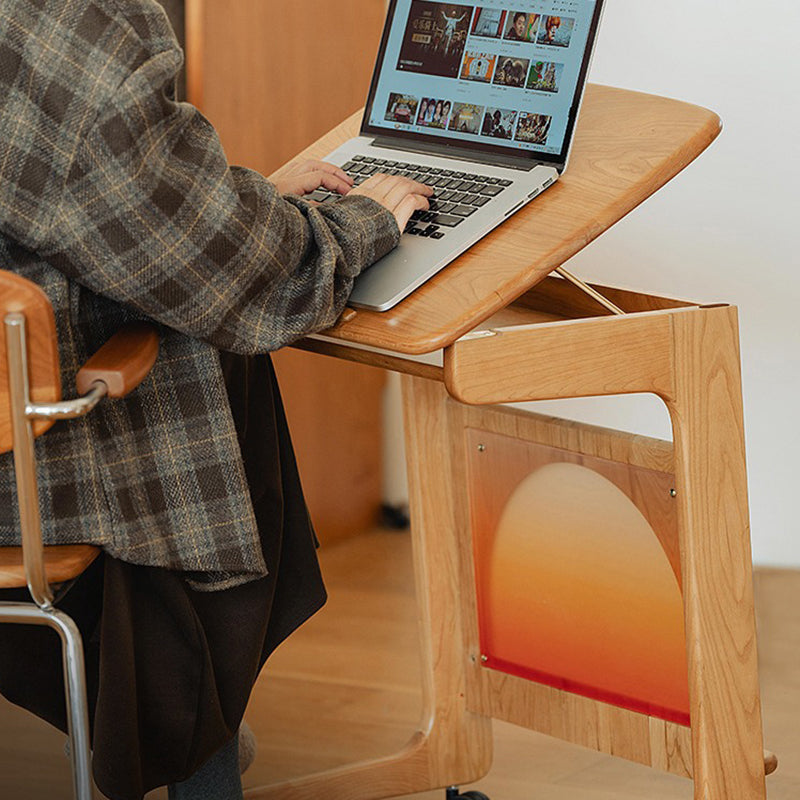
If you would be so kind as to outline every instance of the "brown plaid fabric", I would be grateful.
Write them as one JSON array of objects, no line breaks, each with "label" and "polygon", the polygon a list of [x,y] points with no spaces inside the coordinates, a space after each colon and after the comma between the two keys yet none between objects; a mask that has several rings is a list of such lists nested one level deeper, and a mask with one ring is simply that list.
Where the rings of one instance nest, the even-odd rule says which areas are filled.
[{"label": "brown plaid fabric", "polygon": [[[56,308],[65,396],[73,396],[75,370],[119,325],[132,318],[150,318],[164,326],[159,360],[150,377],[128,400],[107,402],[83,421],[60,423],[38,442],[42,509],[46,542],[97,542],[122,561],[185,570],[196,585],[217,590],[265,573],[247,486],[219,362],[219,349],[245,354],[272,351],[305,334],[331,326],[343,308],[357,274],[397,244],[399,231],[392,215],[370,199],[354,197],[318,207],[296,197],[281,197],[266,179],[248,170],[228,166],[214,129],[191,105],[174,102],[173,86],[183,59],[163,10],[152,0],[0,0],[0,264],[42,285]],[[18,538],[11,460],[0,456],[0,543],[11,544]]]}]

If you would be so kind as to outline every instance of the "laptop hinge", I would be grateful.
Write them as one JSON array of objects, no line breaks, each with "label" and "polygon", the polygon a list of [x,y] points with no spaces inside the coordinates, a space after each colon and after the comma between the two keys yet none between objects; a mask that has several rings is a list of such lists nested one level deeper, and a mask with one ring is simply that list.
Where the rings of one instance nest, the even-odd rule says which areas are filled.
[{"label": "laptop hinge", "polygon": [[471,161],[492,166],[499,166],[514,169],[529,171],[541,165],[554,167],[558,169],[559,165],[547,162],[501,154],[487,153],[476,151],[458,151],[451,146],[428,143],[411,143],[407,141],[389,137],[376,136],[372,142],[372,146],[446,158],[462,161]]}]

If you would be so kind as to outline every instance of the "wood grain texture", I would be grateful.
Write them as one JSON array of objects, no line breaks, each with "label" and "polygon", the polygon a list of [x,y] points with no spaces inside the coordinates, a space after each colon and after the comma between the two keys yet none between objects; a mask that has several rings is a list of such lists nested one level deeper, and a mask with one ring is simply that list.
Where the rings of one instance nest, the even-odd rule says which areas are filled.
[{"label": "wood grain texture", "polygon": [[[470,342],[474,333],[515,327],[536,325],[588,318],[604,319],[605,310],[570,283],[560,278],[548,276],[539,284],[505,308],[499,310],[478,325],[475,330],[458,341],[449,351],[458,350],[465,341]],[[366,349],[366,345],[354,346],[344,342],[339,343],[317,338],[299,340],[293,347],[411,375],[437,380],[445,380],[443,367],[414,360],[419,357]],[[604,286],[595,287],[630,313],[669,310],[696,307],[696,304],[670,298]],[[470,355],[481,352],[480,344],[470,345]],[[492,358],[480,358],[487,365],[492,362]],[[521,372],[515,360],[514,373]],[[477,380],[481,379],[480,370],[475,370]],[[358,312],[351,310],[352,318]]]},{"label": "wood grain texture", "polygon": [[493,335],[466,336],[446,349],[444,366],[445,382],[451,395],[465,403],[484,404],[643,392],[670,393],[673,379],[671,337],[671,316],[682,311],[659,311],[640,314],[576,320],[529,326],[521,325],[493,330]]},{"label": "wood grain texture", "polygon": [[143,322],[126,325],[115,334],[81,367],[76,376],[76,386],[79,394],[87,393],[94,382],[103,381],[108,388],[108,396],[113,398],[124,397],[136,388],[147,375],[157,360],[159,345],[159,336],[155,326]]},{"label": "wood grain texture", "polygon": [[689,728],[614,706],[491,670],[481,669],[480,699],[475,710],[506,721],[569,742],[685,777],[692,776],[691,733]]},{"label": "wood grain texture", "polygon": [[500,435],[567,451],[576,455],[602,459],[636,468],[672,474],[674,467],[674,450],[671,442],[640,435],[506,407],[479,407],[458,405],[461,429],[485,430]]},{"label": "wood grain texture", "polygon": [[672,419],[675,441],[675,465],[679,507],[679,522],[689,674],[696,800],[717,800],[722,797],[762,800],[766,796],[754,612],[737,315],[734,307],[706,308],[674,318],[675,361],[684,368],[676,371],[674,395],[665,397]]},{"label": "wood grain texture", "polygon": [[429,710],[430,768],[430,788],[473,781],[489,770],[492,757],[491,720],[467,710],[465,698],[466,672],[476,640],[468,620],[471,616],[475,601],[468,586],[473,573],[469,548],[464,546],[469,540],[466,513],[466,486],[460,479],[461,464],[456,462],[448,415],[454,404],[440,383],[406,376],[402,382],[409,474],[410,502],[418,605],[422,611],[421,640],[423,659],[423,697]]},{"label": "wood grain texture", "polygon": [[[719,119],[711,112],[674,101],[603,87],[589,87],[578,128],[572,162],[563,180],[394,309],[384,314],[361,311],[332,329],[334,338],[404,353],[423,353],[448,345],[527,290],[659,188],[695,158],[719,133]],[[654,390],[670,403],[680,454],[675,469],[684,477],[678,488],[682,504],[681,561],[687,595],[687,624],[692,691],[694,769],[697,800],[733,796],[756,800],[763,798],[763,766],[757,686],[753,693],[754,649],[752,597],[748,597],[749,561],[739,557],[748,544],[746,528],[728,516],[741,517],[742,506],[735,499],[743,493],[743,451],[727,452],[741,434],[741,419],[734,413],[720,429],[711,424],[708,436],[695,418],[710,423],[707,405],[695,414],[688,385],[707,392],[703,376],[669,380],[675,353],[683,373],[694,369],[692,358],[703,359],[692,322],[673,335],[674,350],[662,344],[650,367],[633,380],[622,369],[600,388],[605,392],[627,391]],[[326,789],[341,797],[377,797],[392,784],[413,792],[409,780],[428,780],[454,766],[448,746],[471,760],[470,743],[457,735],[461,721],[438,746],[425,726],[404,752],[387,760],[337,772],[331,785],[321,776],[272,790],[271,796],[309,798]],[[438,478],[412,462],[410,473],[431,478],[434,489],[417,498],[421,508],[415,520],[425,555],[417,565],[418,580],[437,579],[422,595],[422,617],[427,622],[423,652],[426,665],[437,653],[447,666],[455,665],[455,686],[466,677],[458,660],[448,660],[470,640],[458,619],[470,611],[445,601],[445,622],[462,633],[445,632],[431,606],[464,566],[458,553],[445,567],[446,579],[425,569],[436,562],[424,539],[438,522],[456,531],[460,524],[449,490],[441,489],[441,463]],[[439,459],[450,458],[450,444],[440,431],[446,416],[437,406],[441,385],[410,378],[414,387],[408,407],[409,443]],[[304,156],[323,156],[358,129],[355,116],[304,152]],[[435,677],[425,678],[426,707],[442,702],[433,719],[459,719],[460,696],[430,696]],[[710,613],[717,600],[732,616],[732,632],[705,630],[715,625]],[[689,465],[694,453],[705,466],[711,451],[718,457],[711,489],[698,464]],[[726,561],[705,532],[718,529],[729,559],[724,567],[711,564],[711,549],[720,562]],[[578,379],[562,382],[555,397],[574,391],[592,393]],[[729,676],[722,662],[733,654],[736,662]],[[728,459],[736,463],[728,476]]]},{"label": "wood grain texture", "polygon": [[[639,389],[657,392],[670,408],[677,446],[572,423],[559,423],[507,409],[473,408],[443,398],[441,384],[407,377],[407,426],[418,537],[417,578],[426,588],[420,597],[424,662],[440,664],[452,676],[438,678],[436,669],[422,677],[427,708],[437,709],[431,719],[459,720],[465,692],[467,711],[548,727],[548,732],[680,774],[693,774],[696,800],[736,797],[745,800],[764,800],[764,772],[773,766],[763,755],[756,664],[735,308],[681,307],[633,315],[524,326],[510,331],[523,337],[557,329],[571,346],[558,347],[555,337],[549,351],[534,339],[521,341],[505,361],[495,356],[483,362],[485,371],[505,386],[501,399],[509,399],[509,388],[539,385],[530,350],[555,364],[548,374],[565,383],[560,396]],[[486,426],[502,434],[630,465],[676,472],[680,569],[683,578],[692,724],[691,740],[675,726],[574,696],[535,688],[522,697],[519,683],[502,683],[514,690],[511,700],[495,685],[484,685],[477,652],[473,590],[469,587],[468,523],[464,517],[463,458],[457,440],[470,425],[474,431]],[[425,726],[407,752],[386,761],[327,774],[352,797],[377,797],[381,787],[411,792],[408,765],[424,761],[426,777],[459,774],[448,752],[470,752],[456,724],[444,721],[441,753]],[[622,369],[601,360],[603,347],[592,349],[592,340],[612,351],[634,343],[634,355]],[[298,798],[310,800],[315,789],[328,787],[325,776],[300,781]],[[490,347],[494,338],[467,338],[452,347]],[[435,553],[437,547],[451,548],[448,562]],[[453,578],[460,587],[457,601],[451,598]],[[618,339],[614,331],[625,328],[629,335]],[[584,339],[581,327],[598,334]],[[668,542],[675,563],[674,535]],[[533,387],[525,397],[541,397]],[[569,377],[558,378],[557,366]]]},{"label": "wood grain texture", "polygon": [[[300,775],[393,750],[416,722],[420,698],[413,569],[408,536],[378,532],[325,549],[320,555],[330,592],[329,605],[298,631],[271,659],[257,686],[246,715],[260,742],[256,762],[244,777],[246,786],[257,786],[273,779]],[[490,774],[473,787],[498,800],[644,800],[687,800],[693,789],[676,766],[671,774],[639,765],[500,721],[493,722],[495,756]],[[768,635],[759,643],[762,657],[776,668],[762,671],[767,697],[773,698],[766,708],[770,742],[782,755],[798,752],[800,736],[795,722],[800,708],[796,653],[800,644],[800,615],[786,616],[784,608],[800,608],[800,572],[766,576],[758,590],[759,609],[765,611]],[[780,769],[770,780],[770,799],[785,800],[795,797],[800,786],[800,762],[783,757]],[[660,750],[672,759],[690,760],[685,738],[673,743],[664,724],[654,719],[650,733],[653,755]],[[437,790],[414,796],[416,800],[441,800],[443,793]],[[323,788],[317,796],[336,797]]]},{"label": "wood grain texture", "polygon": [[[680,582],[675,503],[667,492],[672,482],[673,450],[671,443],[656,439],[500,407],[476,407],[451,403],[451,437],[459,449],[453,460],[463,464],[466,483],[466,467],[476,456],[478,442],[487,447],[480,457],[493,459],[483,467],[500,475],[511,472],[502,441],[534,445],[529,468],[556,460],[589,466],[617,485],[635,504],[651,524]],[[467,704],[472,710],[586,747],[685,776],[691,775],[691,737],[688,728],[482,667],[480,659],[472,657],[468,671]],[[482,502],[503,507],[514,486],[509,486],[507,496],[482,497]],[[469,635],[477,642],[477,633],[472,616],[462,616]]]},{"label": "wood grain texture", "polygon": [[[708,110],[672,100],[608,87],[588,85],[569,167],[559,182],[478,243],[396,307],[384,313],[359,310],[352,320],[340,323],[329,332],[337,338],[406,353],[423,353],[444,347],[525,292],[646,199],[696,158],[720,132],[719,118]],[[357,133],[360,115],[356,113],[297,157],[321,157]]]},{"label": "wood grain texture", "polygon": [[[61,388],[55,322],[51,305],[47,297],[39,287],[13,273],[0,269],[0,453],[9,451],[12,446],[12,429],[11,425],[5,328],[2,321],[8,313],[20,313],[25,316],[30,397],[35,402],[54,402],[61,399]],[[38,420],[33,425],[34,435],[40,435],[50,428],[55,422],[47,420]]]},{"label": "wood grain texture", "polygon": [[476,780],[490,768],[492,755],[491,720],[468,710],[465,701],[466,644],[462,638],[462,614],[468,610],[463,601],[464,578],[468,570],[463,543],[463,496],[454,495],[450,461],[447,408],[452,402],[439,382],[404,376],[403,387],[411,502],[414,569],[420,624],[421,676],[423,709],[421,722],[406,747],[393,755],[267,786],[253,787],[245,797],[281,800],[314,800],[322,795],[344,800],[365,800],[422,791]]},{"label": "wood grain texture", "polygon": [[[73,579],[83,572],[97,557],[101,552],[100,548],[89,545],[52,545],[44,548],[44,557],[45,571],[49,584],[57,583]],[[0,547],[0,589],[21,588],[26,585],[26,580],[21,547]]]},{"label": "wood grain texture", "polygon": [[[402,745],[418,720],[420,704],[417,620],[410,536],[378,530],[324,549],[319,553],[329,593],[328,603],[271,656],[252,693],[246,716],[258,740],[256,760],[242,778],[248,788],[387,753]],[[498,800],[687,800],[693,791],[689,780],[536,733],[517,725],[494,720],[494,764],[485,779],[462,789],[477,789]],[[768,779],[770,800],[796,800],[800,790],[800,726],[800,571],[756,569],[755,591],[759,620],[759,649],[767,742],[781,757],[778,771]],[[63,752],[64,735],[41,720],[0,697],[0,797],[16,800],[52,800],[70,797],[70,768]],[[413,795],[413,800],[443,800],[442,790]],[[147,800],[167,800],[166,788],[147,794]],[[334,797],[323,789],[317,797]]]},{"label": "wood grain texture", "polygon": [[205,62],[203,54],[205,43],[204,13],[206,0],[185,0],[184,7],[185,31],[185,55],[186,95],[188,100],[202,110],[204,106],[204,88]]},{"label": "wood grain texture", "polygon": [[285,404],[285,408],[299,469],[311,516],[320,541],[325,544],[371,529],[378,521],[382,490],[382,461],[381,442],[382,402],[385,373],[379,369],[285,348],[272,356]]},{"label": "wood grain texture", "polygon": [[[271,0],[188,0],[186,8],[188,99],[200,108],[215,126],[230,162],[268,175],[364,102],[385,14],[384,2],[309,0],[300,4]],[[320,538],[324,544],[362,531],[376,523],[382,499],[380,420],[383,376],[366,366],[339,363],[303,353],[285,351],[275,355],[274,361],[290,424],[307,501]]]},{"label": "wood grain texture", "polygon": [[[639,320],[665,319],[670,325],[653,339],[658,361],[667,367],[668,380],[652,382],[652,389],[668,404],[675,434],[675,467],[679,514],[679,542],[684,590],[696,800],[733,796],[757,800],[764,797],[764,770],[752,598],[751,571],[736,309],[722,306],[642,315]],[[566,388],[559,396],[581,395],[585,380],[592,393],[624,391],[625,372],[613,373],[613,381],[604,388],[598,377],[590,341],[583,342],[581,350],[574,350],[568,330],[603,323],[610,327],[637,321],[637,316],[540,326],[542,330],[563,328],[565,345],[559,357],[555,349],[548,353],[532,341],[520,346],[516,363],[493,358],[483,364],[486,371],[492,363],[498,370],[494,378],[515,387],[531,380],[530,398],[548,396],[537,392],[541,384],[549,393],[549,388],[535,372],[531,350],[567,370]],[[492,338],[457,343],[451,350],[464,346],[491,348]],[[638,374],[634,364],[630,374]]]},{"label": "wood grain texture", "polygon": [[342,0],[307,0],[301,3],[288,3],[277,0],[238,0],[229,3],[218,0],[189,0],[186,11],[188,99],[206,114],[221,136],[229,161],[268,175],[359,107],[365,102],[386,11],[384,1]]},{"label": "wood grain texture", "polygon": [[[549,276],[515,300],[513,306],[557,315],[566,319],[603,316],[610,313],[572,283],[557,276]],[[656,295],[597,284],[588,284],[627,313],[634,313],[695,306],[696,303]]]},{"label": "wood grain texture", "polygon": [[293,344],[293,348],[367,365],[383,369],[439,381],[443,381],[443,371],[442,367],[384,353],[361,349],[329,341],[312,338],[305,338]]}]

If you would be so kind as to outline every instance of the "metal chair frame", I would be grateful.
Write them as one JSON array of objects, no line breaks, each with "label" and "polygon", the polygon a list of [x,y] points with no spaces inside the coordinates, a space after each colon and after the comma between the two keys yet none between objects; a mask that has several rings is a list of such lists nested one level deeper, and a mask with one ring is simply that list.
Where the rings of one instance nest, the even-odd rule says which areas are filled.
[{"label": "metal chair frame", "polygon": [[61,639],[74,800],[92,800],[91,755],[84,655],[80,632],[72,619],[53,605],[53,593],[47,579],[45,570],[32,421],[42,419],[73,419],[87,415],[107,393],[109,389],[103,381],[96,381],[85,395],[74,400],[51,403],[32,403],[30,397],[25,326],[25,316],[17,311],[4,316],[14,459],[24,566],[27,584],[33,602],[0,602],[0,622],[49,626],[57,632]]}]

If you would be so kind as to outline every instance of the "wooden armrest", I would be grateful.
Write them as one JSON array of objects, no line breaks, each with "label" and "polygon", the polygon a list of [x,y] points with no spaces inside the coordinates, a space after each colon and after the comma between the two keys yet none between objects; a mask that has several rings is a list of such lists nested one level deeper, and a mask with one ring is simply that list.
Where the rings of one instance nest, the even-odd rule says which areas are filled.
[{"label": "wooden armrest", "polygon": [[77,390],[82,395],[88,392],[95,381],[102,381],[108,386],[108,397],[123,397],[137,387],[150,371],[158,355],[159,339],[158,333],[152,325],[143,322],[127,324],[107,341],[86,363],[79,371],[76,378]]}]

